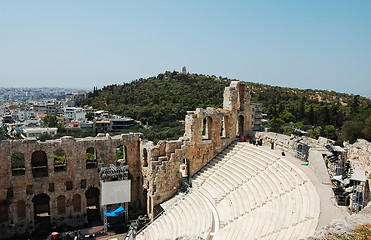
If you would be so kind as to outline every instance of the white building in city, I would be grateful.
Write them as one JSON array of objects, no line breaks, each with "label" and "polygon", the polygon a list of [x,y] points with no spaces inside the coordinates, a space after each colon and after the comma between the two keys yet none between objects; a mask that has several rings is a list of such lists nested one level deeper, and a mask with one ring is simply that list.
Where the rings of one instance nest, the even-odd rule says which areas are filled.
[{"label": "white building in city", "polygon": [[24,128],[23,131],[24,135],[28,138],[36,138],[40,136],[42,134],[46,133],[52,135],[58,134],[57,133],[57,128],[41,128],[35,127],[37,128]]},{"label": "white building in city", "polygon": [[78,120],[84,118],[85,118],[86,111],[82,108],[74,107],[67,107],[65,108],[64,109],[64,116],[68,118],[70,120],[74,120],[72,119]]}]

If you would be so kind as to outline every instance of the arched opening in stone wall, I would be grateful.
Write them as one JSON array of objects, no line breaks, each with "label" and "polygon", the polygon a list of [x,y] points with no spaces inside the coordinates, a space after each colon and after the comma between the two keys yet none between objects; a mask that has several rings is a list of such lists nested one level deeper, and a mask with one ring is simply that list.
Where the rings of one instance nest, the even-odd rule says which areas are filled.
[{"label": "arched opening in stone wall", "polygon": [[25,159],[23,154],[19,152],[14,152],[11,157],[12,167],[12,175],[15,176],[25,175]]},{"label": "arched opening in stone wall", "polygon": [[3,223],[8,222],[9,214],[9,208],[7,200],[1,200],[0,203],[0,223]]},{"label": "arched opening in stone wall", "polygon": [[152,214],[152,198],[150,195],[148,198],[148,214]]},{"label": "arched opening in stone wall", "polygon": [[89,147],[86,152],[86,166],[87,170],[89,168],[96,168],[97,166],[97,162],[95,148],[93,147]]},{"label": "arched opening in stone wall", "polygon": [[36,151],[32,153],[31,161],[33,178],[34,177],[47,177],[48,175],[47,157],[45,152],[43,151]]},{"label": "arched opening in stone wall", "polygon": [[26,217],[26,206],[24,201],[23,200],[19,200],[17,203],[17,219],[20,220],[25,219]]},{"label": "arched opening in stone wall", "polygon": [[65,196],[61,195],[59,197],[58,195],[57,201],[57,205],[58,215],[65,214],[66,212]]},{"label": "arched opening in stone wall", "polygon": [[238,129],[237,127],[238,131],[238,136],[243,136],[244,134],[244,118],[241,114],[238,118]]},{"label": "arched opening in stone wall", "polygon": [[118,163],[123,162],[123,163],[127,163],[127,147],[123,145],[119,145],[116,149],[116,160]]},{"label": "arched opening in stone wall", "polygon": [[143,148],[143,152],[142,150],[143,156],[143,167],[148,167],[148,154],[147,149]]},{"label": "arched opening in stone wall", "polygon": [[[148,198],[147,200],[148,193],[147,189],[142,189],[142,197],[139,202],[140,206],[140,209],[142,209],[148,212],[147,202]],[[143,177],[142,179],[142,186],[143,184]]]},{"label": "arched opening in stone wall", "polygon": [[245,95],[246,90],[246,86],[242,84],[240,84],[238,88],[238,100],[239,106],[238,110],[243,111],[244,111]]},{"label": "arched opening in stone wall", "polygon": [[213,133],[213,121],[211,117],[209,116],[208,116],[203,119],[202,130],[202,139],[206,140],[211,139],[212,139]]},{"label": "arched opening in stone wall", "polygon": [[32,200],[32,201],[34,205],[34,214],[35,224],[36,224],[41,228],[49,228],[50,226],[50,198],[48,195],[44,194],[37,194]]},{"label": "arched opening in stone wall", "polygon": [[224,138],[225,138],[229,137],[230,133],[230,128],[229,124],[230,124],[229,116],[224,116],[222,120],[221,127],[221,137]]},{"label": "arched opening in stone wall", "polygon": [[99,199],[100,191],[95,187],[90,187],[85,193],[87,205],[87,207],[91,207],[93,209],[99,209]]},{"label": "arched opening in stone wall", "polygon": [[73,208],[74,212],[81,212],[81,196],[78,194],[77,194],[73,196]]},{"label": "arched opening in stone wall", "polygon": [[206,134],[208,139],[212,139],[213,133],[213,121],[211,117],[209,115],[207,118],[207,126],[206,128],[207,132]]},{"label": "arched opening in stone wall", "polygon": [[55,150],[53,154],[54,154],[54,171],[65,171],[66,169],[66,158],[65,151],[62,149],[59,149]]},{"label": "arched opening in stone wall", "polygon": [[101,220],[100,219],[100,210],[99,203],[100,191],[95,187],[91,187],[85,192],[87,211],[87,218],[90,225],[99,224]]},{"label": "arched opening in stone wall", "polygon": [[224,120],[223,118],[221,122],[220,132],[220,136],[222,139],[225,133],[224,124]]},{"label": "arched opening in stone wall", "polygon": [[208,138],[206,136],[206,128],[207,122],[206,117],[205,117],[202,122],[201,131],[202,138],[204,139]]}]

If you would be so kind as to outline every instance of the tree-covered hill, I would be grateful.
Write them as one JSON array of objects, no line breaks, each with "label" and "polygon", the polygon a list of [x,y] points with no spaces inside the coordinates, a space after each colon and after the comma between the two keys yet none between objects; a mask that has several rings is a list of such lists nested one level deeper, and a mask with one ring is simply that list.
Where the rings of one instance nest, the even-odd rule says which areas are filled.
[{"label": "tree-covered hill", "polygon": [[222,107],[224,88],[230,84],[230,80],[225,78],[217,78],[214,76],[209,76],[194,74],[183,74],[175,72],[166,72],[155,77],[151,77],[147,79],[140,79],[121,85],[109,85],[100,90],[95,90],[87,95],[89,96],[80,103],[82,105],[90,105],[97,109],[104,109],[108,110],[112,113],[128,116],[151,125],[155,124],[159,124],[165,121],[169,121],[184,120],[187,111],[195,110],[196,108],[215,107]]},{"label": "tree-covered hill", "polygon": [[371,141],[371,100],[360,96],[321,90],[304,89],[306,90],[272,86],[254,83],[249,83],[253,101],[263,104],[264,113],[267,113],[270,120],[272,131],[288,133],[291,126],[298,127],[309,132],[310,136],[315,138],[322,136],[332,139],[342,141],[346,140],[352,142],[358,138],[362,138]]},{"label": "tree-covered hill", "polygon": [[[348,140],[352,142],[359,138],[363,138],[371,141],[371,100],[359,96],[329,91],[305,89],[307,90],[272,86],[256,83],[248,82],[253,102],[262,104],[264,111],[270,120],[268,127],[277,132],[289,133],[290,127],[295,126],[309,132],[311,137],[323,136],[336,140]],[[121,85],[109,85],[100,90],[96,89],[88,94],[86,98],[81,101],[79,105],[89,105],[97,109],[105,109],[112,113],[130,117],[152,125],[157,125],[184,119],[186,111],[194,110],[199,107],[222,107],[224,88],[230,84],[231,79],[213,76],[208,76],[197,74],[184,74],[173,71],[145,79],[140,79]]]}]

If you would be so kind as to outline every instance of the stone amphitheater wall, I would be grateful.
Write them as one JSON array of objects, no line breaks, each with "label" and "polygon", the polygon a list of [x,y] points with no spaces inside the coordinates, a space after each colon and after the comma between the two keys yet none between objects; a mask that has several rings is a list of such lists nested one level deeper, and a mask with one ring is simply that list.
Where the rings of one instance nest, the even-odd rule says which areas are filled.
[{"label": "stone amphitheater wall", "polygon": [[263,144],[264,145],[271,146],[273,142],[273,144],[275,149],[278,149],[283,151],[287,151],[291,150],[290,141],[290,136],[285,135],[277,133],[271,132],[256,132],[255,135],[255,139],[258,140],[262,140]]},{"label": "stone amphitheater wall", "polygon": [[[343,144],[346,151],[347,157],[351,162],[353,168],[365,170],[369,178],[371,177],[371,143],[366,140],[362,139],[358,139],[355,143],[351,144],[348,142],[344,142]],[[292,151],[290,140],[290,136],[272,132],[258,132],[254,134],[256,139],[262,139],[264,145],[269,145],[273,142],[276,149],[279,149],[283,151]],[[334,142],[333,140],[322,137],[319,137],[319,139],[307,138],[307,143],[311,148],[315,148],[321,150],[325,150],[325,146],[330,142]]]},{"label": "stone amphitheater wall", "polygon": [[[140,211],[142,198],[140,181],[141,175],[139,164],[139,146],[143,134],[124,134],[116,137],[100,137],[77,139],[70,137],[62,137],[61,139],[42,142],[34,140],[10,140],[0,141],[0,161],[1,165],[0,172],[0,192],[1,214],[6,214],[8,219],[0,224],[0,237],[8,237],[15,233],[22,233],[30,231],[36,227],[33,201],[39,196],[46,196],[50,199],[49,204],[50,221],[55,227],[66,225],[81,225],[87,221],[87,200],[85,194],[90,189],[100,189],[98,167],[116,164],[116,148],[121,145],[126,146],[126,159],[132,179],[131,194],[131,208]],[[44,176],[35,176],[33,171],[38,169],[31,163],[36,158],[34,154],[46,157],[46,169]],[[15,175],[12,168],[12,155],[17,152],[24,155],[24,170]],[[54,164],[54,153],[58,148],[65,151],[65,167],[59,171]],[[96,153],[96,165],[90,168],[87,164],[86,157],[87,149],[93,146]]]},{"label": "stone amphitheater wall", "polygon": [[147,198],[147,212],[151,218],[154,206],[168,199],[176,193],[182,177],[181,166],[186,166],[187,176],[192,176],[240,135],[246,135],[251,134],[253,116],[252,107],[250,104],[250,96],[246,84],[242,82],[232,82],[230,86],[225,89],[224,94],[224,98],[223,109],[208,108],[206,109],[197,109],[194,111],[189,111],[185,117],[185,132],[184,136],[174,141],[159,141],[156,146],[151,142],[145,142],[142,147],[141,153],[144,181],[143,186],[146,192]]},{"label": "stone amphitheater wall", "polygon": [[[124,134],[112,137],[108,135],[90,138],[78,139],[71,137],[62,137],[61,139],[42,142],[34,140],[5,140],[0,142],[0,211],[0,238],[12,236],[16,233],[23,233],[37,228],[35,208],[43,208],[46,203],[52,226],[72,225],[77,226],[87,222],[87,207],[92,204],[90,195],[95,192],[95,199],[99,198],[100,189],[98,168],[116,164],[116,150],[118,146],[124,145],[125,158],[129,168],[131,183],[131,201],[129,205],[129,214],[138,214],[147,212],[149,216],[153,217],[153,207],[174,195],[179,187],[182,176],[192,176],[214,157],[239,136],[251,134],[252,125],[254,121],[253,110],[247,85],[243,82],[233,81],[229,87],[225,88],[224,95],[223,109],[207,108],[188,112],[185,118],[185,134],[177,140],[166,140],[160,141],[156,144],[143,138],[141,133]],[[62,167],[55,165],[54,152],[60,149],[64,150],[65,157],[65,163]],[[12,169],[12,154],[23,155],[25,164],[20,168]],[[94,148],[96,162],[93,167],[87,163],[89,148]],[[36,207],[33,202],[38,202]]]},{"label": "stone amphitheater wall", "polygon": [[[274,143],[274,148],[277,149],[284,151],[291,151],[292,149],[291,142],[290,138],[293,136],[288,136],[286,135],[273,132],[256,132],[255,134],[255,138],[258,139],[262,139],[264,145],[267,145],[271,146],[271,143]],[[322,137],[319,137],[317,141],[317,139],[309,138],[307,136],[306,140],[307,144],[312,148],[323,149],[330,142],[334,142],[333,140]]]}]

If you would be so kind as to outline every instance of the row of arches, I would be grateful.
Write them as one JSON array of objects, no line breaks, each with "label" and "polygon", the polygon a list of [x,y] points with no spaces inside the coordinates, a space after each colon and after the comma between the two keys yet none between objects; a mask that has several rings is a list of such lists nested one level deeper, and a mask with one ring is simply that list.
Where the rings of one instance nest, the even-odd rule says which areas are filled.
[{"label": "row of arches", "polygon": [[[43,151],[34,151],[31,156],[31,165],[33,177],[48,177],[48,161],[46,153]],[[12,175],[15,176],[25,175],[25,158],[23,153],[19,152],[14,152],[11,156]],[[55,172],[63,171],[67,171],[67,166],[66,159],[67,161],[66,153],[63,149],[59,148],[53,152],[53,166]],[[86,151],[85,157],[86,163],[86,168],[97,168],[97,155],[96,151],[94,147],[89,147]],[[127,147],[123,145],[118,145],[115,150],[116,161],[127,163]]]},{"label": "row of arches", "polygon": [[[51,198],[46,194],[42,193],[37,195],[32,198],[34,217],[35,223],[50,221],[50,204]],[[99,213],[99,199],[100,191],[94,187],[90,187],[85,193],[87,213],[92,209]],[[18,200],[16,204],[16,215],[17,221],[26,220],[26,202],[22,200]],[[0,223],[4,222],[8,222],[9,218],[9,203],[6,199],[0,202]],[[63,215],[67,213],[67,201],[65,195],[59,195],[56,200],[57,208],[57,215]],[[80,194],[74,194],[71,200],[73,213],[82,213],[82,200]]]},{"label": "row of arches", "polygon": [[[64,195],[59,195],[57,199],[57,206],[58,214],[61,215],[66,213],[66,199]],[[73,210],[76,214],[76,212],[81,212],[81,198],[79,194],[75,194],[72,199],[72,204]]]},{"label": "row of arches", "polygon": [[[216,128],[220,132],[219,136],[222,138],[227,138],[236,135],[240,136],[244,135],[245,130],[244,126],[244,122],[245,120],[242,114],[239,116],[237,122],[237,126],[236,133],[232,132],[230,120],[230,116],[226,115],[222,119],[220,126]],[[202,139],[205,140],[209,140],[213,138],[214,134],[213,130],[215,126],[215,124],[213,124],[213,120],[211,116],[205,116],[202,122],[201,131]]]},{"label": "row of arches", "polygon": [[[221,138],[235,137],[235,135],[241,136],[244,135],[245,128],[244,127],[244,120],[243,114],[238,117],[236,134],[235,132],[233,134],[230,120],[230,116],[226,115],[222,117],[222,121],[219,127],[220,135]],[[215,124],[213,122],[213,118],[210,116],[205,116],[202,122],[201,130],[200,128],[202,139],[205,140],[209,140],[213,139],[214,133],[214,129]],[[148,167],[148,150],[144,147],[141,152],[142,158],[143,167]]]}]

